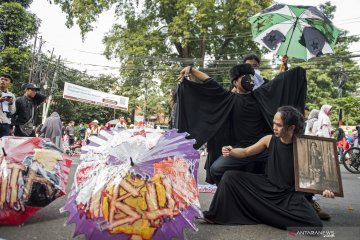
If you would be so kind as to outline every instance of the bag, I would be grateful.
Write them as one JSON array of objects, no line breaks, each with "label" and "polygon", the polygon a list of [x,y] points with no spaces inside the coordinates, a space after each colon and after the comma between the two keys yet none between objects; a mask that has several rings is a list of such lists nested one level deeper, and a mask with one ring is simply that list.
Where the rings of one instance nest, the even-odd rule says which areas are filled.
[{"label": "bag", "polygon": [[22,125],[19,125],[20,131],[26,136],[31,136],[31,134],[32,134],[34,130],[33,129],[33,123],[29,121],[24,124]]},{"label": "bag", "polygon": [[31,106],[31,117],[25,124],[19,125],[20,130],[24,135],[28,137],[31,136],[34,131],[34,125],[33,121],[35,113],[35,108],[32,104]]}]

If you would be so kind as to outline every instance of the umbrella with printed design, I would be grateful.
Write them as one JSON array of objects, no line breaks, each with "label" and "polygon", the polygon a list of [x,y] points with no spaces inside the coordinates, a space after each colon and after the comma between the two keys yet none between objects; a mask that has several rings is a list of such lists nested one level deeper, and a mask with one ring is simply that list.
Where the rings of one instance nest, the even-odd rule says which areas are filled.
[{"label": "umbrella with printed design", "polygon": [[197,187],[197,174],[199,154],[193,147],[194,141],[185,138],[186,134],[177,132],[173,130],[167,132],[153,129],[128,129],[120,131],[101,131],[99,137],[91,137],[89,145],[83,147],[79,165],[75,174],[75,183],[64,208],[70,215],[67,223],[76,223],[75,235],[84,234],[87,239],[170,239],[175,238],[184,239],[183,228],[196,228],[193,219],[202,215],[200,208],[199,197]]},{"label": "umbrella with printed design", "polygon": [[280,56],[286,56],[306,60],[327,53],[333,53],[336,42],[340,32],[325,15],[314,6],[302,6],[279,4],[274,4],[249,19],[252,29],[253,40]]},{"label": "umbrella with printed design", "polygon": [[64,195],[71,163],[71,159],[66,159],[62,152],[51,142],[47,139],[22,137],[4,137],[0,140],[2,148],[0,152],[0,224],[13,224],[18,225],[23,223],[30,217],[38,211],[59,197]]}]

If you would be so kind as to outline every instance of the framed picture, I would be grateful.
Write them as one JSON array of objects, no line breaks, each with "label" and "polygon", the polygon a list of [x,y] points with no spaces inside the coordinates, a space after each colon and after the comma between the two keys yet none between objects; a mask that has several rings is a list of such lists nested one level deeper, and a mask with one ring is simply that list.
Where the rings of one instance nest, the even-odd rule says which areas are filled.
[{"label": "framed picture", "polygon": [[298,191],[320,194],[327,189],[333,191],[335,196],[343,197],[343,191],[337,152],[335,139],[303,135],[295,138],[294,145],[294,152],[295,184],[295,190]]}]

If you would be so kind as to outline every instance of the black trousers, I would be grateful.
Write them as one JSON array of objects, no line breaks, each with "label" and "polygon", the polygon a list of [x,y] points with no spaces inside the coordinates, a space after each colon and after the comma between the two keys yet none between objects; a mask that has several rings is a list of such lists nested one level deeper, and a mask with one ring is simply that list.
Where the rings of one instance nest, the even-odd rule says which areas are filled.
[{"label": "black trousers", "polygon": [[0,123],[0,138],[4,136],[10,136],[10,124],[2,123]]},{"label": "black trousers", "polygon": [[266,161],[268,157],[268,151],[267,149],[262,152],[258,154],[249,157],[243,158],[227,157],[221,156],[211,165],[210,170],[210,174],[216,185],[218,185],[222,177],[226,171],[231,170],[237,170],[254,173],[259,174],[264,173],[266,164]]}]

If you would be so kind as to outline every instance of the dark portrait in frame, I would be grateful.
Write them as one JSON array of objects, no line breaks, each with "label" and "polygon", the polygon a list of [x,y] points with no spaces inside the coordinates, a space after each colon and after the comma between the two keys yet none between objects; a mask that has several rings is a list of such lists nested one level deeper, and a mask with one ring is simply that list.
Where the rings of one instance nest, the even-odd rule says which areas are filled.
[{"label": "dark portrait in frame", "polygon": [[321,194],[326,189],[334,192],[334,196],[343,197],[343,191],[337,152],[336,149],[336,140],[331,138],[326,138],[313,136],[301,135],[296,137],[294,143],[294,154],[295,186],[296,191],[308,192],[317,194]]}]

